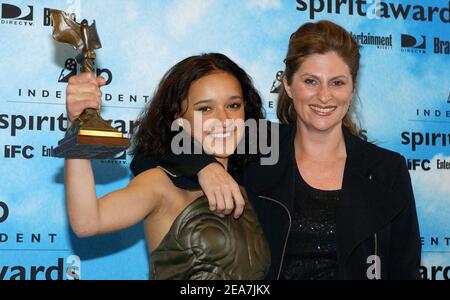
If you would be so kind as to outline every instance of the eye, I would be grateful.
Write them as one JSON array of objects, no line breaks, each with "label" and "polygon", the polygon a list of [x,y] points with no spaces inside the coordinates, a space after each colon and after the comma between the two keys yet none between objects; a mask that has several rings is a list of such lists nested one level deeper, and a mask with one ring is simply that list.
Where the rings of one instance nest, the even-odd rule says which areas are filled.
[{"label": "eye", "polygon": [[241,103],[234,103],[229,106],[231,109],[239,109],[243,106],[242,105]]},{"label": "eye", "polygon": [[199,111],[203,113],[209,112],[211,109],[209,106],[203,106],[205,107],[200,107],[195,110],[198,111]]},{"label": "eye", "polygon": [[332,82],[332,85],[337,86],[341,86],[345,84],[346,83],[341,80],[336,80]]},{"label": "eye", "polygon": [[317,81],[314,79],[308,78],[304,80],[304,83],[308,85],[317,85]]}]

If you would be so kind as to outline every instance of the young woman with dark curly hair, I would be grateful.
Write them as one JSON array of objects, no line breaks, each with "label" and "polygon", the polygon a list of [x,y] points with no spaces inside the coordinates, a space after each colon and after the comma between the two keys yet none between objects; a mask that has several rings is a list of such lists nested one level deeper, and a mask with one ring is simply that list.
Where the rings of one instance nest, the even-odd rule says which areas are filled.
[{"label": "young woman with dark curly hair", "polygon": [[[71,225],[77,236],[84,237],[116,231],[143,221],[150,254],[152,279],[264,279],[270,264],[270,252],[256,215],[243,190],[242,205],[239,218],[217,215],[210,211],[208,201],[201,190],[189,190],[176,187],[163,169],[154,169],[138,172],[126,188],[116,190],[97,200],[93,173],[89,160],[65,159],[65,179],[67,206]],[[178,63],[167,72],[157,88],[148,108],[144,110],[137,123],[138,127],[134,140],[134,153],[136,157],[152,155],[164,155],[171,151],[173,137],[184,132],[193,138],[195,144],[199,144],[226,168],[237,168],[245,163],[248,157],[234,154],[236,148],[243,138],[243,121],[250,119],[260,120],[263,116],[261,99],[245,71],[223,54],[212,53],[189,57]],[[70,79],[67,89],[67,107],[69,121],[74,121],[85,108],[100,108],[100,87],[105,81],[89,73],[83,73]],[[177,124],[185,127],[182,132],[171,130]],[[241,190],[235,185],[232,192],[239,197]],[[185,126],[196,123],[196,119],[202,121],[194,126]]]}]

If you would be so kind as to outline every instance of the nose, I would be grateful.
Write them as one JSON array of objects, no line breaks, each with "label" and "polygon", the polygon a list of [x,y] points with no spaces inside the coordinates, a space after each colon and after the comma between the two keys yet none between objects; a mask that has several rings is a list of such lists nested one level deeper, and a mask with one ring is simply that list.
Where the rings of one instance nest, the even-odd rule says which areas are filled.
[{"label": "nose", "polygon": [[318,96],[320,102],[324,104],[328,103],[332,98],[330,90],[328,86],[329,85],[323,84],[325,85],[321,85],[320,90]]},{"label": "nose", "polygon": [[215,116],[218,121],[222,124],[222,126],[226,127],[227,125],[227,121],[229,118],[229,117],[225,109],[218,109],[216,116]]}]

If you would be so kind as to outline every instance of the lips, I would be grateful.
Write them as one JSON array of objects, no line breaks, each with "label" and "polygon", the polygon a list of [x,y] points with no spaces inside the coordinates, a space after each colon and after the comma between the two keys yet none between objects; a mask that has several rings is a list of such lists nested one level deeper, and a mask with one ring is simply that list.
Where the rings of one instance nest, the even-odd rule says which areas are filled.
[{"label": "lips", "polygon": [[318,115],[323,116],[328,116],[332,114],[337,108],[337,106],[325,106],[313,105],[309,105],[312,111]]}]

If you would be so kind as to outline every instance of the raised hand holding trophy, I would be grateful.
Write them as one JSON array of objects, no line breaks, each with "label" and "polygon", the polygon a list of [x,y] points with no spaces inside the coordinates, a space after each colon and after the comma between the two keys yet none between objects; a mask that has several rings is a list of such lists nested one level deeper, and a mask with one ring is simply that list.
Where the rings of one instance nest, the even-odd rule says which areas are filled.
[{"label": "raised hand holding trophy", "polygon": [[[95,159],[102,159],[113,158],[119,153],[128,148],[130,144],[130,140],[124,137],[122,133],[111,126],[111,121],[107,121],[103,120],[96,109],[86,109],[72,124],[67,130],[66,136],[59,142],[57,147],[53,151],[53,156],[64,158]],[[53,37],[56,41],[69,44],[81,52],[76,58],[83,72],[93,72],[95,64],[94,63],[96,56],[95,49],[101,48],[101,44],[96,30],[95,21],[89,26],[87,20],[83,20],[80,24],[71,19],[67,13],[59,10],[52,10],[51,15],[53,22]]]}]

